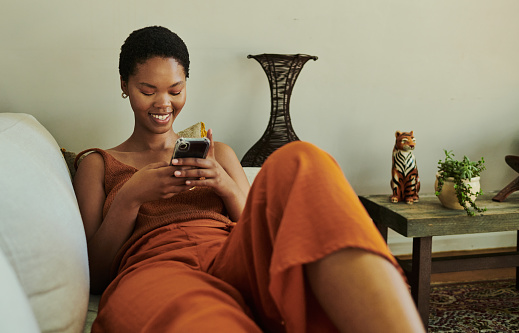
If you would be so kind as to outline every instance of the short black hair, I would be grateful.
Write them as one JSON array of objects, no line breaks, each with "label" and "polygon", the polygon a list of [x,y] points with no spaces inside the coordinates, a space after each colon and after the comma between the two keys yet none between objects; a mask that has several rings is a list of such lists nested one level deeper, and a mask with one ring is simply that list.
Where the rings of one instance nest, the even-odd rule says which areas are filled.
[{"label": "short black hair", "polygon": [[141,64],[151,58],[155,57],[174,58],[183,68],[187,79],[189,75],[189,55],[187,47],[181,38],[176,34],[164,27],[156,26],[150,26],[132,32],[125,41],[121,48],[119,60],[119,73],[123,81],[127,82],[130,76],[135,74],[137,64]]}]

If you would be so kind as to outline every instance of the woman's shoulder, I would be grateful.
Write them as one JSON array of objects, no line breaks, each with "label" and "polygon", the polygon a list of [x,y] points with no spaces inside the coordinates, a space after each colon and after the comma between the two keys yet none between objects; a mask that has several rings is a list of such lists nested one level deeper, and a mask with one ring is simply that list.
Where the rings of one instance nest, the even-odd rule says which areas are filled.
[{"label": "woman's shoulder", "polygon": [[77,155],[75,164],[78,171],[80,167],[84,168],[89,167],[87,168],[96,167],[104,167],[105,160],[105,156],[110,154],[105,151],[101,149],[97,148],[92,148],[84,151]]},{"label": "woman's shoulder", "polygon": [[230,153],[235,154],[233,149],[227,144],[222,142],[216,141],[214,142],[215,148],[215,153],[218,152],[225,153],[223,154],[228,154]]},{"label": "woman's shoulder", "polygon": [[105,166],[104,158],[98,149],[90,149],[87,150],[76,158],[75,166],[77,170],[74,177],[74,186],[76,190],[80,189],[89,188],[95,183],[102,182],[104,178]]},{"label": "woman's shoulder", "polygon": [[215,149],[215,157],[220,164],[226,169],[230,167],[236,167],[241,166],[237,156],[233,149],[228,145],[224,143],[214,141]]},{"label": "woman's shoulder", "polygon": [[215,141],[214,143],[215,151],[215,156],[217,160],[226,160],[230,159],[233,160],[237,160],[237,158],[236,154],[232,148],[231,146],[222,142]]},{"label": "woman's shoulder", "polygon": [[101,161],[104,163],[104,155],[107,154],[104,150],[97,148],[91,148],[84,150],[77,154],[75,158],[74,165],[75,169],[77,170],[79,169],[79,165],[86,161],[87,164],[93,163]]},{"label": "woman's shoulder", "polygon": [[105,163],[109,160],[114,160],[112,159],[118,160],[122,157],[124,157],[127,153],[121,151],[115,147],[116,148],[105,149],[95,148],[91,148],[83,151],[79,153],[76,157],[76,170],[81,162],[85,161],[95,161],[86,163],[93,163],[102,161]]}]

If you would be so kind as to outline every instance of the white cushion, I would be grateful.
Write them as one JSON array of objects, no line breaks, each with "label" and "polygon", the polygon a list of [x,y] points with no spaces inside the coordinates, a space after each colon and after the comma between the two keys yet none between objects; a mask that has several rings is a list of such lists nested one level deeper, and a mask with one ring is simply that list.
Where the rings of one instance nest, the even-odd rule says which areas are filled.
[{"label": "white cushion", "polygon": [[1,278],[0,289],[0,332],[22,332],[26,333],[39,332],[38,324],[30,306],[29,302],[19,282],[15,273],[0,249],[0,274]]},{"label": "white cushion", "polygon": [[243,167],[245,173],[250,184],[252,184],[255,178],[261,169],[261,167]]},{"label": "white cushion", "polygon": [[31,115],[2,113],[0,120],[0,247],[13,268],[28,298],[41,332],[82,332],[87,309],[89,292],[88,264],[85,237],[81,218],[67,168],[57,143],[47,130]]}]

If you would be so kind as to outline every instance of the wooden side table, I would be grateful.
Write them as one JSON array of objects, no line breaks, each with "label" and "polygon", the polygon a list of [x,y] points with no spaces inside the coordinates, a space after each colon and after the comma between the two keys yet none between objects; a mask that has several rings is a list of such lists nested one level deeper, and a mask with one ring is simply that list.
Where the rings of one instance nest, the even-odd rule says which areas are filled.
[{"label": "wooden side table", "polygon": [[[519,231],[519,197],[519,193],[511,195],[503,202],[496,202],[491,200],[496,192],[481,195],[477,200],[478,206],[488,208],[483,214],[472,217],[467,216],[464,210],[452,210],[444,208],[434,194],[420,196],[420,201],[412,205],[404,203],[391,203],[388,195],[361,196],[360,199],[386,241],[389,227],[403,236],[413,238],[413,246],[412,259],[399,261],[406,274],[410,284],[412,294],[424,324],[428,325],[431,273],[438,273],[511,267],[516,267],[516,286],[519,290],[519,249],[512,252],[437,258],[432,258],[432,236],[439,236],[510,231]],[[519,232],[517,237],[519,245]]]}]

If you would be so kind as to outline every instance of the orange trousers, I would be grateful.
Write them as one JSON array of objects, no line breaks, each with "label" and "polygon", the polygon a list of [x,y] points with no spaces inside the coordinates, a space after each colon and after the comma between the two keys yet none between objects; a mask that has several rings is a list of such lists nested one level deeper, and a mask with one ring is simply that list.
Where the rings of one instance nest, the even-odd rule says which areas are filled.
[{"label": "orange trousers", "polygon": [[146,234],[129,249],[124,258],[118,275],[103,294],[97,318],[93,326],[93,332],[278,332],[337,332],[336,328],[327,317],[314,297],[305,280],[304,265],[344,248],[359,248],[384,257],[400,269],[394,258],[334,159],[325,152],[310,144],[298,141],[286,145],[274,152],[265,162],[250,191],[242,216],[230,233],[222,224],[222,228],[205,226],[203,220],[165,226]]}]

